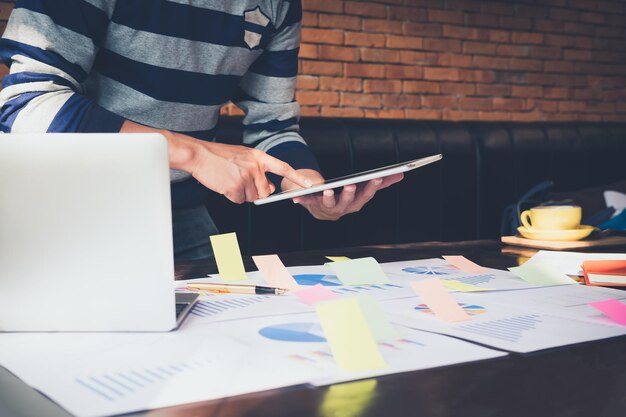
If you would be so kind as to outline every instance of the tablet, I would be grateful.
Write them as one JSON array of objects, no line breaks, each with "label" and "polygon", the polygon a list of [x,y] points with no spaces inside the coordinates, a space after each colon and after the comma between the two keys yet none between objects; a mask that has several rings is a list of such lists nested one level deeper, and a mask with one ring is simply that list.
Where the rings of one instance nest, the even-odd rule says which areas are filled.
[{"label": "tablet", "polygon": [[442,154],[435,155],[378,168],[349,175],[327,180],[322,183],[314,185],[308,188],[298,188],[293,190],[280,192],[254,201],[255,206],[283,200],[320,192],[325,190],[368,181],[374,179],[408,171],[424,166],[442,159]]}]

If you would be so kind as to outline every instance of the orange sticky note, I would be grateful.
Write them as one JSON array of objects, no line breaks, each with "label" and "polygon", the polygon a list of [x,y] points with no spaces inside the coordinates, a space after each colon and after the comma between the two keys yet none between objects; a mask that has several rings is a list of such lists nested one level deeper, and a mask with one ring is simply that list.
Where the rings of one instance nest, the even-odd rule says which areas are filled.
[{"label": "orange sticky note", "polygon": [[459,255],[451,255],[447,256],[442,257],[451,264],[459,269],[464,272],[473,273],[479,273],[488,272],[488,269],[481,266],[469,260],[463,256]]},{"label": "orange sticky note", "polygon": [[293,278],[277,255],[271,255],[253,256],[252,258],[258,269],[261,273],[269,286],[279,288],[285,288],[291,290],[298,290],[300,287],[296,280]]},{"label": "orange sticky note", "polygon": [[420,281],[414,281],[409,283],[415,292],[421,299],[431,310],[435,316],[442,320],[452,322],[470,320],[471,318],[458,304],[452,297],[437,277]]}]

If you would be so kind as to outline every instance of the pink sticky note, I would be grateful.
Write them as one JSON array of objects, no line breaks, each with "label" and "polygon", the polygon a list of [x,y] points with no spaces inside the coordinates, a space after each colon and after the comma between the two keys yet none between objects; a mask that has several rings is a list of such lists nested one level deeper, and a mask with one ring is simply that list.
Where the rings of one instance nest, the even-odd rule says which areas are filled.
[{"label": "pink sticky note", "polygon": [[475,273],[479,273],[488,272],[488,269],[481,266],[469,260],[463,256],[459,255],[451,255],[447,256],[442,257],[451,264],[459,269],[464,272]]},{"label": "pink sticky note", "polygon": [[470,320],[471,318],[459,305],[452,297],[438,278],[432,278],[424,280],[411,282],[410,284],[414,291],[430,309],[436,317],[442,320],[452,322]]},{"label": "pink sticky note", "polygon": [[607,300],[595,302],[590,303],[591,306],[599,310],[614,321],[626,327],[626,304],[614,299]]},{"label": "pink sticky note", "polygon": [[330,290],[326,287],[321,284],[315,284],[317,285],[306,287],[300,287],[301,289],[294,292],[295,295],[303,302],[307,304],[312,305],[318,302],[331,300],[335,299],[339,297],[339,295]]},{"label": "pink sticky note", "polygon": [[259,270],[265,279],[268,285],[272,287],[283,288],[291,290],[297,290],[301,288],[290,274],[278,256],[274,254],[274,255],[253,256],[252,258]]}]

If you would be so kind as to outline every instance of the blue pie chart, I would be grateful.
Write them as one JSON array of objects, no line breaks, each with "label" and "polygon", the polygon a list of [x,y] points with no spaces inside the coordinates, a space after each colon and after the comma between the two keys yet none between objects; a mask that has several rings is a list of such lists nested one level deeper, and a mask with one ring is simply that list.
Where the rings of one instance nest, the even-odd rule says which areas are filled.
[{"label": "blue pie chart", "polygon": [[297,274],[293,276],[299,285],[312,286],[317,284],[321,284],[325,286],[340,286],[341,284],[336,275],[332,275],[316,274]]},{"label": "blue pie chart", "polygon": [[317,334],[313,333],[314,328],[319,327],[316,323],[288,323],[287,324],[283,324],[264,327],[259,330],[260,335],[271,340],[293,342],[325,342],[325,338]]}]

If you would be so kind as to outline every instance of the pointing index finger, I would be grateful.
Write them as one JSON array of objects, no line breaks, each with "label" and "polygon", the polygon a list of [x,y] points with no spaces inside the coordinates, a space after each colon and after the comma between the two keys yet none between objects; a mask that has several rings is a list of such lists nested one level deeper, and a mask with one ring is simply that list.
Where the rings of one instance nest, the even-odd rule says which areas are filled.
[{"label": "pointing index finger", "polygon": [[267,155],[267,157],[265,160],[265,170],[281,176],[304,188],[308,188],[312,186],[313,182],[309,178],[293,169],[289,164]]}]

